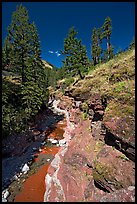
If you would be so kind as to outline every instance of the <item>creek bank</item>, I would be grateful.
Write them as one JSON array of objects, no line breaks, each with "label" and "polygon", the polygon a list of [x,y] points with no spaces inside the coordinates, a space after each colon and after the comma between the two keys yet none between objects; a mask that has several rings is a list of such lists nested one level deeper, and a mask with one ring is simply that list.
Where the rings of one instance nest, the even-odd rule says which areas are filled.
[{"label": "creek bank", "polygon": [[[42,182],[44,181],[43,176],[45,176],[45,175],[48,170],[49,165],[49,163],[47,167],[46,162],[42,167],[37,173],[32,175],[32,178],[30,177],[26,180],[23,186],[24,186],[24,190],[21,191],[15,198],[15,202],[18,201],[24,201],[24,196],[26,195],[25,201],[27,202],[31,201],[42,201],[42,198],[40,198],[41,193],[43,193],[43,191],[41,192],[40,190],[40,193],[38,188],[38,191],[36,186],[34,189],[34,191],[37,190],[37,194],[35,191],[35,195],[31,194],[27,192],[26,191],[27,187],[32,188],[29,183],[32,183],[34,179],[35,181],[37,180],[33,178],[36,177],[39,173],[39,177],[42,177],[41,181],[41,185],[43,186]],[[59,110],[61,109],[57,108],[57,104],[60,102],[55,100],[53,103],[53,112],[56,113],[58,112],[58,114],[65,114],[66,116],[67,126],[63,135],[64,138],[60,140],[56,141],[58,142],[52,142],[55,141],[55,140],[51,138],[51,136],[47,140],[61,147],[59,147],[58,152],[64,153],[60,150],[63,148],[63,149],[67,147],[67,143],[70,141],[70,137],[67,137],[70,135],[69,132],[71,128],[74,128],[72,124],[69,122],[68,113],[66,110]],[[51,162],[51,165],[57,165],[57,160],[58,154],[56,151],[55,157],[52,161],[52,159],[48,159],[46,160]],[[44,153],[46,148],[45,148],[41,150],[40,154],[42,153],[42,154]],[[48,187],[48,185],[46,182],[46,186]],[[42,170],[45,169],[45,172]],[[45,159],[45,155],[43,155],[44,157]],[[36,159],[36,163],[37,165],[37,161]],[[53,133],[50,134],[52,135]],[[60,121],[59,123],[61,123]],[[40,157],[40,155],[38,156]],[[37,181],[36,183],[38,183]],[[27,184],[28,182],[28,186]],[[59,144],[56,144],[57,143]],[[47,175],[48,177],[48,174]]]},{"label": "creek bank", "polygon": [[[47,146],[48,147],[55,148],[55,144],[53,144],[49,141],[46,139],[50,139],[49,134],[53,142],[56,138],[57,141],[58,139],[58,146],[64,145],[61,143],[63,132],[64,134],[64,129],[66,125],[66,121],[62,119],[65,117],[61,114],[60,115],[56,114],[51,110],[47,110],[49,111],[44,111],[44,113],[37,116],[35,120],[35,123],[30,126],[30,130],[24,135],[22,135],[16,138],[14,137],[9,138],[9,140],[4,141],[3,144],[4,147],[3,152],[4,157],[2,163],[3,163],[2,167],[3,181],[3,190],[7,188],[11,189],[13,196],[11,195],[9,199],[7,200],[12,200],[13,202],[13,198],[17,193],[21,187],[21,183],[25,181],[32,172],[33,174],[35,170],[32,171],[36,166],[40,168],[45,162],[51,162],[53,158],[52,154],[52,150],[48,152]],[[26,174],[19,173],[23,167],[26,164],[29,168],[30,166],[30,171]],[[47,158],[45,158],[41,156],[38,157],[37,152],[47,154]],[[38,158],[39,160],[40,160],[39,165],[33,165]],[[39,135],[39,130],[40,130],[44,131],[40,134]],[[16,184],[20,179],[20,185]],[[17,191],[14,195],[14,190]],[[8,154],[6,154],[6,149],[8,152]],[[13,189],[11,188],[13,182]],[[18,186],[18,189],[16,189],[16,185]],[[43,152],[42,148],[45,148]],[[10,146],[11,143],[11,148]],[[9,151],[8,149],[9,146]]]},{"label": "creek bank", "polygon": [[59,147],[58,147],[52,146],[54,147],[45,147],[38,155],[38,156],[33,164],[32,163],[31,170],[31,174],[29,173],[28,177],[23,183],[20,190],[17,194],[14,199],[14,202],[43,202],[43,197],[45,190],[45,185],[44,181],[45,175],[50,164],[50,163],[54,158],[55,154],[59,151]]}]

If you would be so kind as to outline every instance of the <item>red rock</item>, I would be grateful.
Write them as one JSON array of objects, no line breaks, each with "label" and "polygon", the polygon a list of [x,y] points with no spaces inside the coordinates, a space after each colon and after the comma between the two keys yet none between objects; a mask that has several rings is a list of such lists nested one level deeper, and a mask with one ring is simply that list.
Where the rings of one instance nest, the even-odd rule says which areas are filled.
[{"label": "red rock", "polygon": [[[64,108],[68,107],[69,109],[71,121],[75,122],[75,129],[73,130],[67,127],[65,133],[65,137],[69,138],[70,135],[71,139],[68,144],[63,155],[60,154],[63,149],[59,151],[60,163],[57,169],[49,168],[49,173],[51,176],[55,173],[57,173],[57,180],[60,184],[55,185],[55,181],[52,181],[51,187],[51,191],[50,196],[48,202],[80,202],[84,201],[91,202],[100,202],[102,197],[102,202],[108,197],[108,201],[113,201],[116,194],[114,196],[108,193],[101,190],[95,186],[95,178],[92,176],[96,166],[96,161],[97,161],[106,165],[110,165],[110,168],[115,170],[109,173],[114,177],[118,183],[122,182],[123,187],[125,188],[129,185],[134,185],[134,163],[131,161],[123,161],[118,157],[122,154],[117,150],[113,149],[109,146],[104,144],[104,145],[95,149],[95,145],[97,147],[97,141],[93,138],[91,130],[89,130],[90,124],[90,120],[82,120],[82,116],[79,110],[72,109],[71,104],[66,103],[68,99],[66,96],[63,106]],[[90,104],[98,107],[98,111],[103,115],[103,111],[101,102],[101,98],[99,93],[93,97]],[[101,133],[101,120],[96,122],[98,125],[98,137]],[[116,130],[116,123],[110,123],[113,121],[105,121],[107,122],[111,122],[106,125],[112,126],[113,129]],[[109,189],[112,187],[109,183],[102,182],[103,186]],[[121,202],[124,198],[124,194],[119,200]],[[132,194],[129,193],[130,199],[132,201]],[[93,127],[96,129],[97,125]],[[100,140],[100,137],[96,138]],[[115,188],[112,189],[116,190]]]},{"label": "red rock", "polygon": [[117,129],[116,122],[117,121],[107,121],[109,122],[104,122],[104,124],[108,129],[115,130]]},{"label": "red rock", "polygon": [[96,94],[92,95],[92,97],[88,100],[88,104],[90,108],[93,108],[98,105],[102,106],[101,96],[99,94]]},{"label": "red rock", "polygon": [[94,108],[94,110],[104,110],[104,107],[101,105],[96,105]]},{"label": "red rock", "polygon": [[98,110],[94,113],[97,113],[102,116],[104,113],[104,111],[102,110]]},{"label": "red rock", "polygon": [[118,191],[116,191],[110,194],[108,194],[104,196],[100,199],[100,202],[135,202],[135,188],[134,188],[131,190],[128,189],[130,188],[125,188],[127,189],[122,189]]}]

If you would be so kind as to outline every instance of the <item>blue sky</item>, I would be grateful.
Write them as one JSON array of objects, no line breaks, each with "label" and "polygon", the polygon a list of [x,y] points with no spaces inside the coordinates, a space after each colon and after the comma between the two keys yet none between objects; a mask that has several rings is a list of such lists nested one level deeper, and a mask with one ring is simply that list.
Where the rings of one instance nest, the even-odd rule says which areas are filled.
[{"label": "blue sky", "polygon": [[61,55],[60,50],[63,50],[64,39],[68,33],[70,27],[74,26],[78,33],[77,38],[82,40],[82,44],[86,46],[88,56],[91,61],[91,38],[92,30],[95,26],[97,28],[102,26],[106,17],[110,16],[112,23],[112,33],[111,42],[114,47],[115,52],[120,48],[125,49],[130,43],[135,35],[135,2],[2,2],[2,43],[7,35],[7,28],[11,22],[12,12],[16,10],[16,5],[21,3],[27,8],[30,18],[30,22],[34,21],[37,27],[40,39],[42,52],[41,57],[47,61],[53,64],[57,67],[62,67],[62,61],[64,57]]}]

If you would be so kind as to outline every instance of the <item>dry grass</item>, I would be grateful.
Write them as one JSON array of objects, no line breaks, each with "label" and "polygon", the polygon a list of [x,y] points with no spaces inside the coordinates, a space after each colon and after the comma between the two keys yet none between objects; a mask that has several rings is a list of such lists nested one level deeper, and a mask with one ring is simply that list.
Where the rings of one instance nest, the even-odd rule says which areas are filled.
[{"label": "dry grass", "polygon": [[[122,105],[129,106],[129,107],[129,110],[134,109],[130,107],[135,105],[135,51],[134,49],[122,54],[106,63],[96,66],[95,70],[90,71],[86,78],[87,79],[81,80],[73,87],[73,89],[72,95],[77,95],[81,96],[87,92],[89,96],[96,92],[100,93],[101,96],[104,97],[108,98],[110,102],[112,101],[116,102],[116,101]],[[92,76],[90,79],[90,75]],[[72,87],[70,87],[70,91],[71,89]]]}]

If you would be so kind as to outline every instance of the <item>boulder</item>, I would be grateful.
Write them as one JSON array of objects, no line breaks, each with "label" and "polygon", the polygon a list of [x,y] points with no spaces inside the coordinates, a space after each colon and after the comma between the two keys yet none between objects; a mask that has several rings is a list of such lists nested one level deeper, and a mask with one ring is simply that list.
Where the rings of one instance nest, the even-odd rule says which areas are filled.
[{"label": "boulder", "polygon": [[130,161],[126,156],[119,151],[115,149],[112,149],[112,147],[105,145],[104,145],[102,149],[99,152],[94,163],[93,176],[95,183],[96,187],[97,187],[100,189],[110,193],[111,192],[125,188],[126,188],[129,186],[134,186],[135,184],[135,166],[134,162]]},{"label": "boulder", "polygon": [[104,109],[103,105],[98,104],[96,105],[95,105],[94,109],[95,111],[100,110],[104,110]]},{"label": "boulder", "polygon": [[104,125],[107,131],[106,132],[105,140],[108,145],[114,146],[118,149],[123,152],[133,161],[135,161],[135,123],[134,121],[130,121],[130,118],[124,118],[114,116],[111,118],[109,118],[104,115],[103,122]]}]

